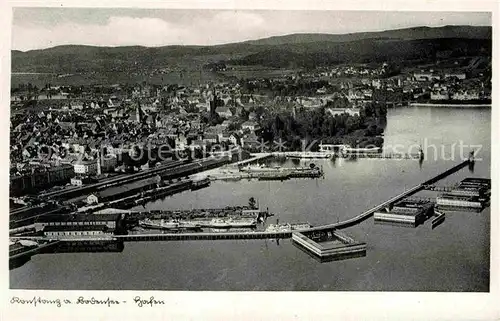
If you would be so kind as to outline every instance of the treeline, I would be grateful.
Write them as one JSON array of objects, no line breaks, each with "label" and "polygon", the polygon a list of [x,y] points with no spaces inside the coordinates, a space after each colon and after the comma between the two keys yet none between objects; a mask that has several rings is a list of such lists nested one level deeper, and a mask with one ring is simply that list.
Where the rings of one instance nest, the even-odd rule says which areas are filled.
[{"label": "treeline", "polygon": [[330,111],[328,107],[324,107],[311,110],[300,108],[294,112],[289,110],[274,114],[266,114],[261,121],[261,127],[260,138],[267,142],[271,142],[279,140],[283,141],[290,150],[297,150],[302,148],[302,141],[305,140],[309,142],[316,141],[323,141],[323,143],[343,143],[363,147],[369,145],[381,146],[384,140],[379,136],[383,133],[386,121],[387,107],[383,104],[372,103],[360,109],[359,115],[345,113],[333,115]]},{"label": "treeline", "polygon": [[272,97],[297,96],[312,96],[316,94],[319,89],[324,89],[326,93],[331,93],[336,91],[340,88],[333,86],[326,80],[309,79],[299,80],[294,80],[290,78],[283,81],[274,81],[271,79],[262,79],[258,81],[254,80],[242,79],[239,82],[242,88],[242,92],[246,94],[259,93],[267,94]]}]

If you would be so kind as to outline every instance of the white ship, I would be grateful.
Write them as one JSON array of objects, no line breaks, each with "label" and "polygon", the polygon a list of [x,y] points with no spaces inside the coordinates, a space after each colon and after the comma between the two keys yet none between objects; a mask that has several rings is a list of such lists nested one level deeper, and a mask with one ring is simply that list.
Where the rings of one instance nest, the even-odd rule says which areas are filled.
[{"label": "white ship", "polygon": [[311,228],[311,225],[308,223],[296,223],[294,224],[287,223],[283,224],[271,224],[266,228],[265,232],[287,232],[297,230],[302,230]]},{"label": "white ship", "polygon": [[256,226],[256,220],[254,219],[248,220],[244,220],[222,219],[214,219],[209,223],[209,227],[214,228],[237,228],[252,227]]},{"label": "white ship", "polygon": [[141,221],[139,221],[139,225],[144,228],[155,229],[199,229],[201,225],[195,223],[179,221],[172,220],[172,221],[159,220],[159,221],[155,220],[145,219]]},{"label": "white ship", "polygon": [[272,172],[281,171],[284,169],[283,168],[279,166],[275,166],[271,167],[263,164],[261,165],[249,165],[241,168],[240,171],[247,172],[261,172],[270,171]]}]

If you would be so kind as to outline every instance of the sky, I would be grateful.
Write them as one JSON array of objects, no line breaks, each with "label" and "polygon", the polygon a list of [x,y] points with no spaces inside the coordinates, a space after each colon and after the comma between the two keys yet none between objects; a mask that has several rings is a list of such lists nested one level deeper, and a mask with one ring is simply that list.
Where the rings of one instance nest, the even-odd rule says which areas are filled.
[{"label": "sky", "polygon": [[413,12],[391,11],[300,11],[214,10],[149,9],[73,8],[13,8],[12,49],[25,51],[70,44],[113,46],[141,45],[146,46],[181,45],[211,45],[257,39],[294,33],[323,33],[338,34],[369,31],[378,31],[419,26],[470,25],[491,26],[491,14],[478,12]]}]

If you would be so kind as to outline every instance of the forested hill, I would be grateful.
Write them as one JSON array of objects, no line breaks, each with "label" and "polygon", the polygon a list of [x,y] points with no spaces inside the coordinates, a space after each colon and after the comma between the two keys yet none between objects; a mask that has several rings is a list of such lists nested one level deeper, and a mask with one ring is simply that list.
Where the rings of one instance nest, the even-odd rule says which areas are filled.
[{"label": "forested hill", "polygon": [[491,55],[491,27],[453,26],[436,28],[423,27],[370,33],[358,33],[343,35],[315,34],[296,34],[245,42],[212,46],[176,46],[154,47],[131,46],[125,47],[103,47],[76,45],[60,46],[46,49],[23,52],[14,50],[12,54],[12,72],[42,72],[65,73],[111,71],[147,70],[157,68],[177,66],[196,69],[210,62],[222,61],[227,64],[258,65],[273,67],[312,67],[328,64],[348,62],[376,62],[384,60],[393,60],[400,61],[416,59],[433,59],[437,56],[451,57],[460,56]]}]

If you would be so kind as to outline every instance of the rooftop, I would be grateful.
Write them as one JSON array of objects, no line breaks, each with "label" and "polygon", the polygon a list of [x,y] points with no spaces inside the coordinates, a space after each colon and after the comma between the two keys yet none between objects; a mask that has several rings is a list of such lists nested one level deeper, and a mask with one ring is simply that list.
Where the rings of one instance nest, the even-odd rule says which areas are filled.
[{"label": "rooftop", "polygon": [[54,222],[83,222],[88,221],[103,222],[116,221],[121,218],[121,214],[116,213],[114,214],[53,214],[45,215],[38,217],[37,222],[43,223]]},{"label": "rooftop", "polygon": [[64,226],[58,225],[60,226],[48,226],[44,227],[43,231],[46,232],[68,231],[101,231],[108,230],[107,226],[105,225],[84,225],[74,226],[76,225],[68,226]]}]

